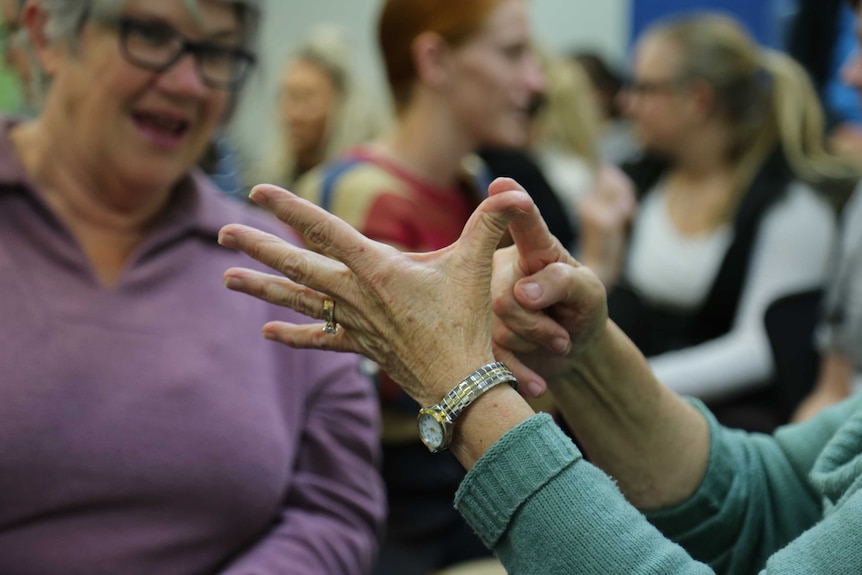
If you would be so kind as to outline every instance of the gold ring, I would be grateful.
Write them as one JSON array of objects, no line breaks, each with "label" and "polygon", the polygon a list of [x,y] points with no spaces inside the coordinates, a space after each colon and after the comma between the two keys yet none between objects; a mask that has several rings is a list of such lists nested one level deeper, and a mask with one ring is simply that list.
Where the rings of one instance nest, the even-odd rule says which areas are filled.
[{"label": "gold ring", "polygon": [[322,317],[325,322],[323,329],[325,333],[334,335],[338,333],[338,326],[335,319],[335,302],[328,298],[324,300]]}]

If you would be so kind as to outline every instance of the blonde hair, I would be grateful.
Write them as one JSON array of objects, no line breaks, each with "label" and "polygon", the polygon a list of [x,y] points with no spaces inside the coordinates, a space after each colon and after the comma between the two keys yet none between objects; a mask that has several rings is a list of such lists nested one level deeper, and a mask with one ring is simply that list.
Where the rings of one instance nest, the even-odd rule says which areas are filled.
[{"label": "blonde hair", "polygon": [[773,50],[761,49],[735,20],[715,14],[697,14],[659,23],[647,33],[668,40],[677,46],[681,62],[679,72],[681,80],[701,80],[711,86],[715,99],[715,110],[733,129],[730,157],[735,166],[738,191],[746,189],[767,157],[779,145],[791,169],[798,178],[818,188],[845,188],[859,179],[860,169],[848,160],[829,154],[824,147],[824,115],[816,92],[804,69],[789,57]]},{"label": "blonde hair", "polygon": [[598,109],[592,95],[590,81],[582,67],[578,63],[538,50],[539,60],[545,79],[544,102],[535,119],[535,126],[542,144],[549,144],[562,152],[575,155],[586,161],[591,168],[597,168],[599,163],[598,140],[600,124]]},{"label": "blonde hair", "polygon": [[[334,159],[350,148],[373,139],[380,135],[387,126],[388,120],[383,108],[372,101],[362,87],[358,85],[353,75],[350,60],[350,47],[342,30],[335,26],[323,25],[314,30],[305,42],[286,63],[285,67],[298,60],[313,64],[325,72],[336,89],[337,98],[333,109],[329,111],[323,143],[322,158],[323,164]],[[269,182],[288,186],[293,184],[296,178],[296,157],[291,149],[285,130],[281,128],[277,132],[276,141],[264,162],[257,177]]]}]

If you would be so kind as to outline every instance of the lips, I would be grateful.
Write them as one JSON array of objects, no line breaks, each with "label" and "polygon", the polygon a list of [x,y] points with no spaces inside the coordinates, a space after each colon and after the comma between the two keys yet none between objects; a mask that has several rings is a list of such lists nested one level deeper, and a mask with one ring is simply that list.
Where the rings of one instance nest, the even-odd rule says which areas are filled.
[{"label": "lips", "polygon": [[174,148],[181,143],[191,124],[186,118],[173,114],[150,111],[137,111],[132,113],[132,118],[139,131],[147,140],[158,147]]}]

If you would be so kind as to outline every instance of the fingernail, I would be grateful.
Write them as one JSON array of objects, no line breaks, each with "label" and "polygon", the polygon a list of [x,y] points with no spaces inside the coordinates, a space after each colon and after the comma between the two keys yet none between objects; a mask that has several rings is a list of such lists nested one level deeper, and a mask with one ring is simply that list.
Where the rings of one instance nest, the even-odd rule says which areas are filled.
[{"label": "fingernail", "polygon": [[224,279],[224,283],[225,287],[231,290],[238,290],[242,289],[244,282],[239,278],[234,276],[230,276]]},{"label": "fingernail", "polygon": [[218,241],[221,246],[228,248],[235,248],[237,245],[237,241],[235,236],[229,233],[225,232],[221,232],[218,237]]},{"label": "fingernail", "polygon": [[254,202],[258,204],[264,205],[269,200],[268,196],[265,191],[259,188],[254,188],[249,195],[249,198]]},{"label": "fingernail", "polygon": [[539,284],[534,282],[529,282],[522,286],[523,293],[531,300],[537,300],[541,298],[543,294],[543,290]]},{"label": "fingernail", "polygon": [[558,353],[563,354],[567,353],[569,348],[569,340],[566,338],[561,337],[555,338],[552,342],[552,350]]},{"label": "fingernail", "polygon": [[526,384],[527,391],[532,397],[536,398],[540,397],[543,393],[544,389],[537,381],[531,381]]}]

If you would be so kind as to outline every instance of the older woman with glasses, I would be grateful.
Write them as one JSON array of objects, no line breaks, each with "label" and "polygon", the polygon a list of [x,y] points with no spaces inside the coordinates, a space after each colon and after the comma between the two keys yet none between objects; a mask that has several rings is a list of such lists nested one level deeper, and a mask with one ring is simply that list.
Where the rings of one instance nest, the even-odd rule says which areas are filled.
[{"label": "older woman with glasses", "polygon": [[260,324],[271,319],[297,320],[300,316],[226,295],[219,278],[225,266],[250,262],[216,245],[220,226],[237,220],[292,238],[281,223],[221,196],[194,166],[218,126],[226,120],[255,59],[251,43],[261,13],[258,0],[30,0],[21,18],[49,86],[42,112],[32,122],[3,121],[0,138],[0,436],[0,571],[6,575],[203,573],[240,574],[358,574],[370,570],[384,503],[377,465],[378,414],[373,389],[358,369],[357,357],[260,344]]}]

